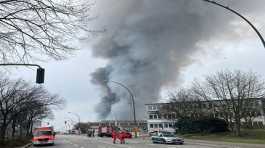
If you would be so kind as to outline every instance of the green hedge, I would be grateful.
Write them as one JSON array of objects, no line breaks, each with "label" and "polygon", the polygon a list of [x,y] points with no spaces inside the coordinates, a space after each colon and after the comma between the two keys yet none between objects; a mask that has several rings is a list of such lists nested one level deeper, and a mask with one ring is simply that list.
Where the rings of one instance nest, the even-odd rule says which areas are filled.
[{"label": "green hedge", "polygon": [[183,118],[179,120],[178,121],[176,124],[177,132],[180,133],[212,133],[223,132],[228,131],[228,125],[224,120],[216,118],[206,118],[198,120],[194,120],[187,118]]}]

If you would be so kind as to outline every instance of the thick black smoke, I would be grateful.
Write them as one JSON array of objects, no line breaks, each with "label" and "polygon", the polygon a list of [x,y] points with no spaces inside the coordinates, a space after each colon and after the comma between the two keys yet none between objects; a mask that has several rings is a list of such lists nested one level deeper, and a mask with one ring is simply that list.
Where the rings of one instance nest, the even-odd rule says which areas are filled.
[{"label": "thick black smoke", "polygon": [[110,72],[111,72],[111,68],[109,67],[107,68],[99,68],[98,70],[91,74],[92,78],[92,83],[93,83],[100,86],[102,91],[103,96],[100,103],[96,108],[96,110],[99,114],[101,118],[106,118],[111,111],[112,108],[111,108],[113,104],[117,103],[119,100],[119,99],[116,94],[112,92],[112,91],[108,85]]},{"label": "thick black smoke", "polygon": [[[107,32],[97,39],[93,49],[94,56],[108,60],[107,67],[98,69],[92,76],[94,81],[102,87],[102,93],[105,94],[100,104],[106,107],[102,110],[98,110],[102,117],[107,117],[112,110],[119,118],[128,119],[130,113],[128,102],[130,102],[129,97],[125,95],[124,90],[119,89],[111,91],[106,82],[101,80],[109,79],[121,82],[130,88],[134,92],[138,119],[144,118],[144,104],[156,102],[159,98],[161,89],[166,86],[175,84],[183,68],[184,68],[193,62],[191,58],[193,54],[199,50],[198,43],[210,40],[221,34],[230,33],[232,27],[230,22],[235,21],[241,21],[237,17],[220,8],[211,5],[200,0],[104,0],[99,0],[97,4],[99,8],[99,17],[96,21],[98,26],[106,28]],[[254,11],[257,5],[265,4],[262,0],[256,0],[255,5],[253,1],[245,0],[240,1],[236,0],[226,2],[236,8],[242,8],[243,12],[249,14]],[[246,9],[248,5],[251,9]],[[113,68],[109,72],[109,67]]]}]

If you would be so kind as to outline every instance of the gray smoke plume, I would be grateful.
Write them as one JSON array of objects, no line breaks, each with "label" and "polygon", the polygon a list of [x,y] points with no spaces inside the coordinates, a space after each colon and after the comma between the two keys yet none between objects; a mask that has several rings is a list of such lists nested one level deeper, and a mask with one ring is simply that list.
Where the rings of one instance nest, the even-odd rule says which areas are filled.
[{"label": "gray smoke plume", "polygon": [[[109,87],[107,82],[101,80],[114,80],[122,83],[129,87],[134,92],[135,96],[137,118],[141,120],[144,116],[144,104],[156,102],[159,98],[161,89],[166,86],[174,84],[178,80],[181,70],[193,62],[191,58],[194,53],[199,50],[197,44],[201,41],[205,41],[210,40],[219,34],[230,33],[226,31],[231,27],[229,22],[237,20],[240,21],[236,16],[229,13],[222,9],[201,1],[202,0],[106,0],[99,0],[97,3],[100,7],[98,12],[99,16],[97,25],[106,28],[108,31],[98,38],[94,46],[93,51],[94,56],[108,60],[108,64],[105,68],[101,68],[92,75],[94,81],[102,87],[102,92],[105,94],[101,101],[100,105],[104,105],[98,111],[102,117],[107,117],[112,110],[121,119],[128,119],[130,114],[130,109],[128,104],[131,101],[125,90]],[[258,0],[255,2],[246,0],[223,1],[235,8],[239,8],[243,7],[243,13],[252,13],[258,5],[264,4],[263,0]],[[251,9],[246,9],[248,5]],[[109,72],[109,67],[113,68]]]},{"label": "gray smoke plume", "polygon": [[111,106],[119,101],[119,98],[115,95],[117,94],[113,93],[109,86],[107,85],[109,81],[109,77],[111,70],[110,66],[105,68],[101,68],[97,69],[98,70],[91,74],[92,78],[92,83],[93,83],[100,86],[103,94],[103,96],[100,103],[96,108],[96,110],[99,114],[101,118],[106,118],[111,111]]}]

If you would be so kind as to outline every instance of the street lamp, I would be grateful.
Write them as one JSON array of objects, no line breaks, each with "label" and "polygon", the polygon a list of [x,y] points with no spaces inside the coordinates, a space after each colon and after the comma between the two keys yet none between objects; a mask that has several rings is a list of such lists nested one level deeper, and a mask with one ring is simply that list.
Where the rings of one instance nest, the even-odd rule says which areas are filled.
[{"label": "street lamp", "polygon": [[216,5],[225,9],[235,14],[247,22],[256,33],[260,39],[265,49],[265,43],[264,39],[261,34],[255,26],[246,18],[238,12],[232,9],[227,6],[225,6],[213,0],[204,0],[202,1],[206,2]]},{"label": "street lamp", "polygon": [[[130,95],[132,103],[133,109],[133,118],[135,126],[137,125],[136,118],[135,105],[135,101],[134,96],[131,90],[125,85],[119,82],[114,81],[110,80],[111,81],[105,81],[107,82],[111,82],[116,84],[126,89]],[[136,132],[135,133],[135,137],[137,137]]]},{"label": "street lamp", "polygon": [[109,82],[115,83],[116,84],[126,89],[130,95],[132,103],[133,109],[133,119],[135,124],[136,124],[136,120],[135,105],[135,101],[134,96],[132,92],[128,87],[123,84],[122,83],[110,80]]},{"label": "street lamp", "polygon": [[77,113],[69,112],[67,113],[75,115],[78,119],[78,124],[79,122],[78,129],[79,134],[81,134],[81,130],[80,125],[81,121],[80,123],[80,117]]}]

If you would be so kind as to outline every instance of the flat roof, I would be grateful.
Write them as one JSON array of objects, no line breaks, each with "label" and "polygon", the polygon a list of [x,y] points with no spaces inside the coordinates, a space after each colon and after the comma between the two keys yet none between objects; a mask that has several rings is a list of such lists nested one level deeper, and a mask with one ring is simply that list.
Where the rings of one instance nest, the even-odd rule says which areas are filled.
[{"label": "flat roof", "polygon": [[[162,104],[160,105],[164,104],[179,103],[181,103],[181,101],[177,102],[167,102],[165,103],[161,102],[153,103],[149,103],[145,104],[145,106],[150,105],[158,105]],[[195,100],[191,101],[193,100],[189,101],[186,102],[195,102],[195,101],[208,102],[221,101],[225,101],[223,100]],[[265,100],[265,98],[249,98],[249,99],[264,100]],[[228,98],[227,100],[229,100]]]}]

